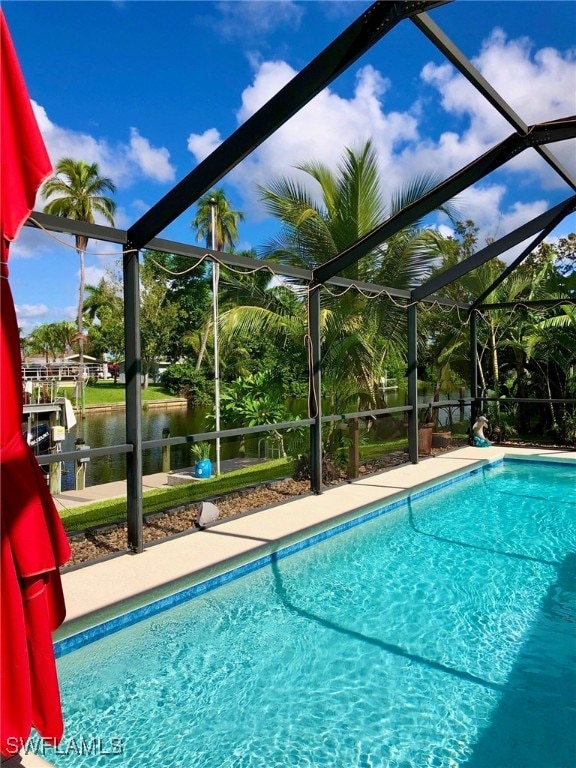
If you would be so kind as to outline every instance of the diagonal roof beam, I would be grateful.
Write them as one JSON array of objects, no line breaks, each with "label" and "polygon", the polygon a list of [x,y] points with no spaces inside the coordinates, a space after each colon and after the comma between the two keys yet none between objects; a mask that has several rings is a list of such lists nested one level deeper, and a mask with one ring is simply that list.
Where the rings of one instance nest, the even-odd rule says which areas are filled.
[{"label": "diagonal roof beam", "polygon": [[537,124],[528,128],[526,132],[513,134],[415,201],[405,207],[359,240],[340,254],[313,271],[315,283],[320,284],[339,273],[401,230],[435,210],[461,192],[500,167],[528,147],[570,139],[576,137],[576,117],[572,116],[561,120]]},{"label": "diagonal roof beam", "polygon": [[561,211],[539,234],[506,269],[505,269],[481,295],[474,300],[470,307],[470,312],[483,302],[525,259],[555,228],[565,217],[576,210],[576,195],[571,198],[571,204],[565,206],[565,210]]},{"label": "diagonal roof beam", "polygon": [[242,125],[135,223],[128,230],[129,241],[137,248],[143,247],[240,162],[377,42],[401,20],[423,11],[445,4],[450,0],[410,0],[406,2],[397,1],[375,2],[353,23],[302,70],[293,79]]},{"label": "diagonal roof beam", "polygon": [[[537,233],[544,231],[541,240],[563,219],[576,209],[576,194],[556,206],[499,239],[467,258],[433,277],[412,291],[412,300],[421,300],[434,293],[515,246]],[[536,247],[539,241],[529,247]]]},{"label": "diagonal roof beam", "polygon": [[[411,18],[413,22],[417,27],[460,72],[474,87],[518,132],[526,132],[528,126],[473,65],[425,12]],[[572,189],[576,191],[576,178],[560,162],[546,146],[538,146],[534,148],[556,172]]]}]

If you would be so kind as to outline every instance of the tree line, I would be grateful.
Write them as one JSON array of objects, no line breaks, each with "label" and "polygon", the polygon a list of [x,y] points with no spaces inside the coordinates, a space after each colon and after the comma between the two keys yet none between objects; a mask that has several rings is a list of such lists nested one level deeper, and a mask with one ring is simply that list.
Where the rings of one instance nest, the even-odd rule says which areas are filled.
[{"label": "tree line", "polygon": [[[267,212],[278,221],[278,233],[256,249],[241,254],[261,261],[263,270],[245,273],[222,266],[219,293],[220,376],[230,410],[235,390],[263,417],[277,404],[308,395],[307,286],[284,278],[273,278],[265,265],[286,264],[310,270],[334,257],[391,216],[433,188],[440,180],[433,174],[421,174],[395,190],[384,190],[374,147],[369,140],[356,149],[346,149],[336,170],[313,160],[298,166],[299,178],[278,177],[257,189]],[[481,312],[478,333],[481,387],[486,394],[551,398],[575,396],[576,330],[573,300],[576,287],[575,252],[576,234],[541,245],[485,299],[485,303],[515,302],[516,308]],[[210,263],[196,265],[185,257],[148,250],[141,255],[141,337],[143,374],[148,378],[162,359],[173,363],[163,378],[165,387],[198,403],[209,403],[212,397],[214,336]],[[325,410],[334,413],[381,406],[383,396],[379,383],[382,376],[404,379],[406,371],[406,311],[388,296],[372,298],[359,291],[323,288],[321,301],[322,369]],[[448,238],[422,221],[414,222],[344,271],[343,277],[407,290],[478,251],[478,230],[473,221],[460,220],[456,205],[442,207],[454,231]],[[85,285],[84,266],[87,238],[76,236],[80,273],[77,323],[54,323],[37,327],[25,340],[26,350],[52,354],[74,348],[111,361],[123,359],[123,302],[120,264],[96,285]],[[469,381],[468,318],[461,312],[423,305],[418,329],[423,378],[452,392]],[[113,182],[101,176],[97,165],[65,158],[56,165],[55,174],[43,187],[47,213],[93,223],[97,214],[114,224]],[[198,201],[191,225],[197,240],[216,250],[236,253],[243,213],[232,208],[223,189],[213,189]],[[474,299],[490,287],[506,265],[496,258],[443,289],[443,295],[465,302]],[[551,406],[529,410],[520,406],[510,417],[521,431],[562,431],[574,414]],[[535,299],[557,299],[558,304],[544,312],[521,305]],[[506,414],[500,408],[493,417],[505,421]]]}]

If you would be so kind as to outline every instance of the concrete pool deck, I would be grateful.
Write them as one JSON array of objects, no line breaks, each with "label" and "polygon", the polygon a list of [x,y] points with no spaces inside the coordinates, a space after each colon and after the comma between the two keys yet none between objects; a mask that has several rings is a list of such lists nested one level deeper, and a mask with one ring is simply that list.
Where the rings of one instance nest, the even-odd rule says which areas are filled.
[{"label": "concrete pool deck", "polygon": [[553,456],[576,462],[576,452],[548,449],[532,449],[500,447],[480,448],[466,447],[423,460],[416,464],[407,464],[339,486],[329,488],[320,495],[303,496],[266,509],[223,521],[210,527],[147,546],[142,554],[124,554],[64,573],[62,578],[67,608],[67,620],[56,635],[57,639],[74,633],[98,621],[105,614],[123,613],[139,602],[149,602],[150,593],[154,599],[189,584],[203,579],[280,548],[288,543],[329,527],[342,518],[384,504],[389,498],[415,487],[434,482],[486,460],[491,460],[508,455],[539,457]]},{"label": "concrete pool deck", "polygon": [[[383,505],[394,497],[418,486],[431,484],[479,464],[508,455],[534,459],[552,457],[574,463],[576,483],[576,452],[567,450],[494,446],[489,448],[462,448],[422,460],[417,465],[407,464],[340,486],[330,488],[320,495],[300,497],[273,507],[221,522],[211,527],[148,546],[141,555],[125,554],[63,573],[62,578],[67,608],[67,620],[56,634],[56,639],[63,638],[141,605],[271,552],[366,511]],[[3,768],[45,768],[51,764],[35,755],[21,755],[2,763]]]}]

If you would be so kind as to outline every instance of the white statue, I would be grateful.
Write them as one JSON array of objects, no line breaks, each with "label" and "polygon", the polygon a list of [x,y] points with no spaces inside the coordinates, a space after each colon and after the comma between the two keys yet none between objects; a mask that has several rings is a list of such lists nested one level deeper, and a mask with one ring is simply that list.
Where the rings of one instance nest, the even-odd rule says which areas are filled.
[{"label": "white statue", "polygon": [[484,429],[488,422],[487,418],[484,416],[480,416],[474,424],[473,427],[473,439],[475,447],[488,447],[493,444],[485,437],[484,433]]}]

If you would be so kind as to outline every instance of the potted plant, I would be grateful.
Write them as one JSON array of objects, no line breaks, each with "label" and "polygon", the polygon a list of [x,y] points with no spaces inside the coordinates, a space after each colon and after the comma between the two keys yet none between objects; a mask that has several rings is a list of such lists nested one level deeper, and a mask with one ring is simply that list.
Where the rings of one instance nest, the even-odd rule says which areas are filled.
[{"label": "potted plant", "polygon": [[437,448],[445,448],[450,446],[452,441],[452,434],[450,430],[445,429],[432,432],[432,447]]},{"label": "potted plant", "polygon": [[212,474],[212,463],[210,459],[210,449],[211,447],[209,442],[198,442],[191,445],[191,452],[192,456],[195,460],[194,469],[194,477],[201,479],[211,478]]},{"label": "potted plant", "polygon": [[432,434],[434,427],[434,418],[432,406],[430,405],[427,409],[424,416],[423,422],[420,426],[418,432],[418,449],[419,455],[428,456],[431,454],[432,442]]},{"label": "potted plant", "polygon": [[[446,448],[451,445],[452,437],[452,430],[446,426],[442,427],[437,426],[435,420],[432,435],[432,448]],[[450,424],[452,424],[452,414],[449,406],[448,411]]]}]

